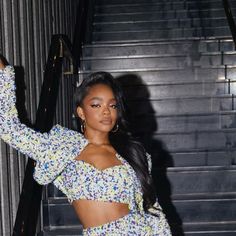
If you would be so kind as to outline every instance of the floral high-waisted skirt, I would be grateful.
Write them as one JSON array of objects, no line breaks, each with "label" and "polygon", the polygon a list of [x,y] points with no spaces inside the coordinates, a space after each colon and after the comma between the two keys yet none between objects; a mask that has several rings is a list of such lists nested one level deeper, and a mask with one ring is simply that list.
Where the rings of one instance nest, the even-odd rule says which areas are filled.
[{"label": "floral high-waisted skirt", "polygon": [[158,217],[150,214],[129,213],[129,214],[116,220],[99,226],[87,228],[83,230],[83,235],[86,236],[170,236],[171,234],[169,226],[165,218],[161,213]]}]

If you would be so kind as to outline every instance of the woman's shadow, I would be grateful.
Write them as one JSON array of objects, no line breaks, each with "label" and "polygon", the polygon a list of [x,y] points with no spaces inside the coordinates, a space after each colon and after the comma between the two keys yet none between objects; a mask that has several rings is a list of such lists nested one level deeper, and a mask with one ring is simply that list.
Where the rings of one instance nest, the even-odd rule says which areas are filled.
[{"label": "woman's shadow", "polygon": [[130,129],[133,135],[141,141],[144,145],[146,149],[152,156],[152,174],[154,181],[156,189],[158,200],[163,209],[171,228],[172,234],[176,236],[183,236],[182,221],[177,212],[175,207],[172,202],[171,197],[171,185],[168,179],[167,174],[167,167],[173,166],[173,159],[172,157],[165,147],[162,141],[158,140],[155,136],[155,134],[158,130],[158,125],[156,115],[150,99],[150,93],[147,86],[142,79],[142,78],[137,75],[133,74],[126,74],[120,76],[116,78],[120,83],[124,91],[124,94],[126,98],[127,112],[127,117]]}]

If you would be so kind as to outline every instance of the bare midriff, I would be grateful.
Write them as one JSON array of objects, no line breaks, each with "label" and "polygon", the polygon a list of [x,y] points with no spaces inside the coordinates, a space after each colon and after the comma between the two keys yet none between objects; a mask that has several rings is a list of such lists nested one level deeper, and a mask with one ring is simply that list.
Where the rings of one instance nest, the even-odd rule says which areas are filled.
[{"label": "bare midriff", "polygon": [[80,199],[82,200],[74,200],[72,204],[80,221],[82,224],[84,229],[91,227],[95,227],[118,219],[128,214],[129,212],[128,204],[115,202],[108,202],[92,200]]}]

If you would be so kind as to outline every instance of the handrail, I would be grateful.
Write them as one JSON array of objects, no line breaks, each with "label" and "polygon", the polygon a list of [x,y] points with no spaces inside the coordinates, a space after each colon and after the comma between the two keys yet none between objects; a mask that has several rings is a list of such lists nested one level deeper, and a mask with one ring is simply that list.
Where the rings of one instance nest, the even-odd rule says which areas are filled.
[{"label": "handrail", "polygon": [[[41,92],[39,105],[37,110],[35,126],[34,125],[35,130],[42,132],[47,132],[52,127],[59,87],[62,70],[62,65],[64,57],[68,58],[73,65],[73,56],[71,50],[71,45],[68,38],[64,35],[53,35],[51,41],[51,45],[49,50],[49,54],[45,70],[43,83]],[[36,183],[33,178],[33,172],[35,164],[33,160],[29,159],[26,167],[25,176],[16,217],[13,233],[14,236],[31,236],[35,235],[38,217],[40,208],[40,204],[42,195],[42,186]]]},{"label": "handrail", "polygon": [[76,22],[74,34],[73,45],[72,50],[76,65],[76,69],[81,67],[80,62],[80,58],[82,54],[82,47],[84,42],[90,42],[91,38],[93,15],[94,10],[93,10],[95,3],[94,5],[94,0],[81,0],[78,5]]},{"label": "handrail", "polygon": [[230,28],[234,43],[235,48],[236,50],[236,27],[234,19],[232,13],[230,5],[228,0],[222,0],[223,2],[223,4],[224,8],[228,23]]},{"label": "handrail", "polygon": [[[35,128],[37,131],[46,132],[52,127],[59,87],[60,79],[62,72],[62,68],[63,58],[68,58],[70,66],[69,71],[64,72],[64,74],[77,74],[80,63],[80,57],[82,53],[82,45],[87,39],[85,35],[90,33],[88,28],[91,24],[93,9],[93,0],[81,0],[78,5],[76,23],[74,33],[73,46],[70,42],[66,35],[54,35],[52,38],[47,62],[44,75],[44,79],[41,92],[39,105],[37,110]],[[13,231],[13,236],[31,236],[35,235],[39,212],[42,195],[42,186],[36,183],[33,178],[33,172],[35,164],[31,159],[29,159],[27,165],[19,204],[15,223]]]},{"label": "handrail", "polygon": [[[68,58],[70,63],[70,68],[72,74],[74,70],[74,59],[72,53],[72,46],[67,36],[63,35],[54,35],[52,38],[51,45],[49,53],[48,61],[46,65],[44,77],[44,81],[42,87],[38,109],[36,115],[36,121],[35,128],[41,132],[45,132],[49,131],[52,126],[53,122],[53,117],[55,112],[56,104],[56,99],[54,99],[58,94],[59,85],[60,77],[62,73],[62,66],[63,58]],[[52,95],[53,99],[51,101],[47,98]],[[68,71],[63,73],[69,73]]]}]

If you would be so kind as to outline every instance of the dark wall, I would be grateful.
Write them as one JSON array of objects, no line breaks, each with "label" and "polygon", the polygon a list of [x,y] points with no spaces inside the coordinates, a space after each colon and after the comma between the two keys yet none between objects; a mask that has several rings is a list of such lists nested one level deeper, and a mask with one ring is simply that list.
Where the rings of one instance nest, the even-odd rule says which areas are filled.
[{"label": "dark wall", "polygon": [[[43,78],[43,72],[46,61],[52,34],[67,34],[71,40],[73,37],[76,14],[76,8],[79,0],[67,1],[69,0],[16,0],[12,1],[6,0],[0,0],[0,54],[3,54],[9,61],[9,62],[17,67],[17,81],[20,99],[19,104],[21,107],[21,117],[25,122],[34,123],[36,111],[39,100],[40,91]],[[1,141],[0,143],[0,223],[0,235],[11,235],[20,195],[24,174],[25,165],[27,160],[22,156]],[[61,90],[55,122],[59,121],[59,123],[68,124],[70,117],[66,115],[67,103],[71,103],[71,89],[72,79],[66,80],[62,78]]]}]

